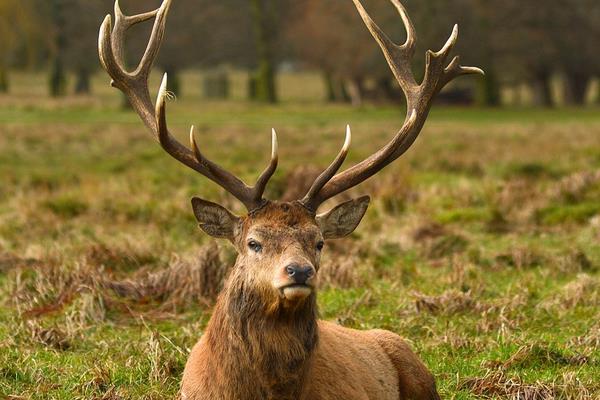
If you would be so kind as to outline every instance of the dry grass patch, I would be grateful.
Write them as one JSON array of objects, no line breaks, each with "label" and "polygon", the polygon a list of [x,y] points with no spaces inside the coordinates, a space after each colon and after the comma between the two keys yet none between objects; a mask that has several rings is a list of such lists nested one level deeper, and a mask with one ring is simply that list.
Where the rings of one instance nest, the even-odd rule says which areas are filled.
[{"label": "dry grass patch", "polygon": [[482,377],[464,379],[460,384],[458,388],[468,390],[475,396],[486,399],[501,398],[515,400],[593,400],[592,389],[587,387],[587,384],[582,382],[572,373],[565,373],[560,377],[551,382],[538,381],[531,383],[525,382],[521,378],[514,376],[508,376],[505,371],[497,370],[490,370]]},{"label": "dry grass patch", "polygon": [[[144,269],[137,271],[132,278],[123,280],[115,279],[112,272],[103,267],[85,262],[78,263],[71,267],[60,264],[47,264],[33,271],[25,269],[17,272],[9,290],[13,295],[11,301],[25,317],[37,317],[61,311],[67,307],[69,320],[77,325],[104,320],[107,310],[127,312],[131,306],[144,306],[150,303],[159,303],[162,310],[187,307],[198,303],[208,305],[214,302],[222,286],[228,270],[227,265],[221,261],[220,251],[216,243],[212,242],[200,249],[198,256],[186,261],[175,257],[167,268],[152,271]],[[112,252],[103,251],[103,256]]]},{"label": "dry grass patch", "polygon": [[107,281],[104,286],[111,289],[119,296],[139,302],[150,301],[157,301],[161,303],[161,308],[167,308],[186,306],[196,303],[210,304],[214,302],[223,285],[225,278],[229,269],[221,260],[219,248],[215,242],[211,243],[202,248],[198,256],[192,261],[187,261],[176,258],[168,268],[154,272],[138,272],[134,278],[122,281]]},{"label": "dry grass patch", "polygon": [[576,353],[569,355],[558,349],[550,347],[549,344],[539,343],[522,346],[505,361],[492,361],[485,364],[491,368],[499,368],[504,370],[516,367],[517,368],[538,367],[544,365],[575,366],[580,366],[590,362],[590,357],[582,354]]},{"label": "dry grass patch", "polygon": [[481,305],[473,296],[471,292],[462,292],[455,290],[448,290],[438,296],[428,296],[416,291],[412,291],[411,295],[415,298],[414,302],[417,312],[427,312],[433,314],[441,314],[450,315],[463,312],[477,311],[481,309]]},{"label": "dry grass patch", "polygon": [[568,310],[578,306],[591,307],[596,307],[600,306],[600,278],[583,273],[578,275],[576,279],[566,284],[559,293],[543,302],[538,306],[547,310]]}]

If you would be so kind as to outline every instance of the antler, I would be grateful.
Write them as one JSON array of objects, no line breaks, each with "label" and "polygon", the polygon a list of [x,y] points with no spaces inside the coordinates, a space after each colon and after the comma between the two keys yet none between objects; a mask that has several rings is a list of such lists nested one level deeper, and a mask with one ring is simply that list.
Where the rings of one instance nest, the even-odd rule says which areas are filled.
[{"label": "antler", "polygon": [[411,62],[415,51],[416,35],[414,27],[404,7],[399,0],[390,0],[399,13],[407,32],[406,42],[402,45],[395,44],[371,18],[359,0],[353,0],[357,9],[365,24],[380,47],[407,100],[407,116],[401,129],[388,144],[372,155],[358,164],[334,176],[343,161],[347,152],[346,144],[338,157],[326,171],[317,180],[301,202],[308,208],[314,211],[325,201],[365,181],[405,153],[412,145],[422,130],[434,98],[448,83],[460,75],[485,73],[479,68],[461,66],[457,55],[446,67],[446,61],[458,38],[458,26],[455,25],[451,35],[441,50],[437,52],[427,51],[425,74],[421,84],[417,83],[412,73]]},{"label": "antler", "polygon": [[[162,81],[155,107],[152,103],[148,86],[148,81],[152,67],[157,56],[164,36],[166,21],[172,0],[164,0],[161,6],[153,11],[137,15],[127,16],[121,11],[118,0],[115,0],[115,23],[113,28],[111,15],[107,15],[101,26],[99,34],[99,54],[101,63],[112,79],[111,85],[121,90],[126,96],[146,126],[153,134],[165,151],[177,160],[221,186],[244,204],[249,211],[264,205],[263,195],[267,184],[277,168],[278,160],[276,131],[272,131],[272,153],[270,162],[253,187],[249,187],[243,181],[202,155],[195,140],[193,126],[190,133],[191,149],[181,144],[168,131],[166,119],[167,78],[166,73]],[[153,29],[145,52],[137,68],[131,72],[126,70],[124,59],[124,41],[127,30],[133,26],[155,17]]]}]

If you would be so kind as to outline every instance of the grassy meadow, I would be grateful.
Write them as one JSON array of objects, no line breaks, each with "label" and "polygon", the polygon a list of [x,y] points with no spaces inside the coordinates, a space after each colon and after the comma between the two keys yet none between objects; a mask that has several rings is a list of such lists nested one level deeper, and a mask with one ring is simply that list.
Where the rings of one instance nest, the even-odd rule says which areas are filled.
[{"label": "grassy meadow", "polygon": [[[374,200],[361,226],[350,238],[326,244],[319,297],[321,317],[353,328],[387,328],[407,338],[436,376],[442,398],[596,399],[600,397],[600,118],[599,109],[492,110],[434,107],[423,133],[409,154],[346,196],[371,195]],[[42,75],[16,75],[13,95],[0,97],[0,399],[175,399],[188,351],[203,333],[217,289],[236,255],[226,242],[216,244],[198,229],[188,200],[196,194],[241,212],[239,205],[213,184],[170,158],[151,138],[135,115],[120,108],[120,96],[108,86],[104,75],[94,79],[94,96],[47,100]],[[310,101],[321,94],[320,81],[305,75],[285,76],[282,105],[268,106],[245,103],[239,82],[230,102],[205,102],[198,97],[199,79],[193,74],[184,78],[184,96],[169,103],[169,125],[183,142],[192,123],[204,153],[251,182],[269,159],[271,127],[277,128],[282,162],[267,192],[271,198],[291,195],[334,157],[343,141],[346,123],[353,127],[353,146],[346,166],[362,159],[389,140],[401,124],[404,112],[399,107],[367,105],[359,109]]]}]

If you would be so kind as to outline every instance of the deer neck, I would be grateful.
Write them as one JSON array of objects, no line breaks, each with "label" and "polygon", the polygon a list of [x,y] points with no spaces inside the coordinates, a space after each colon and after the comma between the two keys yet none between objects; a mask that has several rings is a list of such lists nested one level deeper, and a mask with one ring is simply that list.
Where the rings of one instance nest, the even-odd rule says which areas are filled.
[{"label": "deer neck", "polygon": [[222,398],[266,399],[294,400],[302,398],[305,378],[310,367],[311,355],[318,341],[317,330],[317,313],[316,298],[314,294],[302,304],[292,310],[278,304],[270,304],[259,291],[249,285],[233,273],[220,296],[206,332],[208,346],[214,358],[213,368],[218,368],[217,376],[223,377]]}]

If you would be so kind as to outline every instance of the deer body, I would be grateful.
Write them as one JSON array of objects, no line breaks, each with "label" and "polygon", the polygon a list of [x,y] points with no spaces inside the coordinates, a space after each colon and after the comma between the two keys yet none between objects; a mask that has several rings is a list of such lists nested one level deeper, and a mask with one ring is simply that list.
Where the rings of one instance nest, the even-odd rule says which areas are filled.
[{"label": "deer body", "polygon": [[[422,130],[435,96],[447,84],[460,75],[483,73],[479,68],[461,66],[458,56],[447,62],[458,36],[458,26],[439,52],[427,51],[424,79],[418,84],[413,76],[411,62],[415,51],[416,35],[411,21],[399,0],[390,0],[399,13],[407,32],[407,40],[402,46],[392,42],[371,18],[359,0],[352,0],[366,26],[379,45],[407,100],[407,116],[398,133],[382,148],[356,165],[338,173],[349,151],[351,132],[348,126],[344,145],[336,158],[313,183],[304,198],[288,203],[273,202],[263,198],[266,186],[278,165],[277,136],[273,129],[271,161],[253,186],[249,186],[234,175],[206,157],[200,150],[191,127],[189,148],[179,142],[169,132],[166,119],[167,75],[163,79],[156,103],[152,103],[147,81],[164,36],[166,21],[172,0],[164,0],[159,8],[148,13],[130,16],[124,14],[115,0],[115,26],[109,14],[100,28],[99,51],[101,64],[112,78],[112,85],[125,93],[133,108],[166,152],[179,161],[222,187],[247,207],[246,216],[236,216],[222,206],[197,198],[192,199],[192,207],[202,230],[213,237],[229,240],[236,248],[238,256],[206,331],[190,355],[182,380],[182,396],[189,400],[338,400],[424,400],[439,399],[433,378],[422,363],[399,336],[387,331],[360,332],[317,320],[316,294],[321,253],[325,240],[345,237],[355,230],[367,210],[369,198],[363,197],[340,204],[325,214],[317,214],[319,207],[326,201],[368,179],[404,154],[412,145]],[[148,46],[137,68],[131,72],[124,68],[124,34],[134,25],[152,19],[154,23]]]},{"label": "deer body", "polygon": [[[186,366],[182,383],[182,399],[208,400],[217,398],[226,399],[336,400],[341,399],[372,400],[438,399],[433,378],[422,363],[400,337],[385,331],[357,331],[319,320],[317,332],[318,341],[314,351],[307,353],[308,357],[298,368],[285,369],[276,378],[284,378],[285,387],[272,383],[274,365],[265,371],[258,370],[255,363],[247,364],[232,343],[226,353],[216,354],[206,339],[202,339],[193,349]],[[277,349],[266,348],[266,352],[277,354]]]},{"label": "deer body", "polygon": [[[182,398],[193,400],[217,399],[280,400],[308,399],[313,400],[356,399],[361,400],[436,399],[435,383],[429,372],[399,336],[385,331],[357,331],[326,322],[317,320],[316,293],[291,301],[258,282],[261,278],[255,271],[270,270],[283,259],[304,257],[318,269],[318,257],[311,255],[312,246],[306,246],[305,254],[296,254],[304,248],[303,243],[311,243],[319,237],[319,230],[310,213],[297,204],[272,204],[263,209],[261,214],[243,222],[242,232],[250,230],[267,230],[268,239],[279,244],[279,248],[273,248],[274,259],[264,250],[266,260],[260,260],[254,265],[245,265],[252,260],[243,251],[218,300],[214,313],[202,338],[192,351],[186,366],[182,383]],[[241,233],[255,237],[253,232]]]}]

